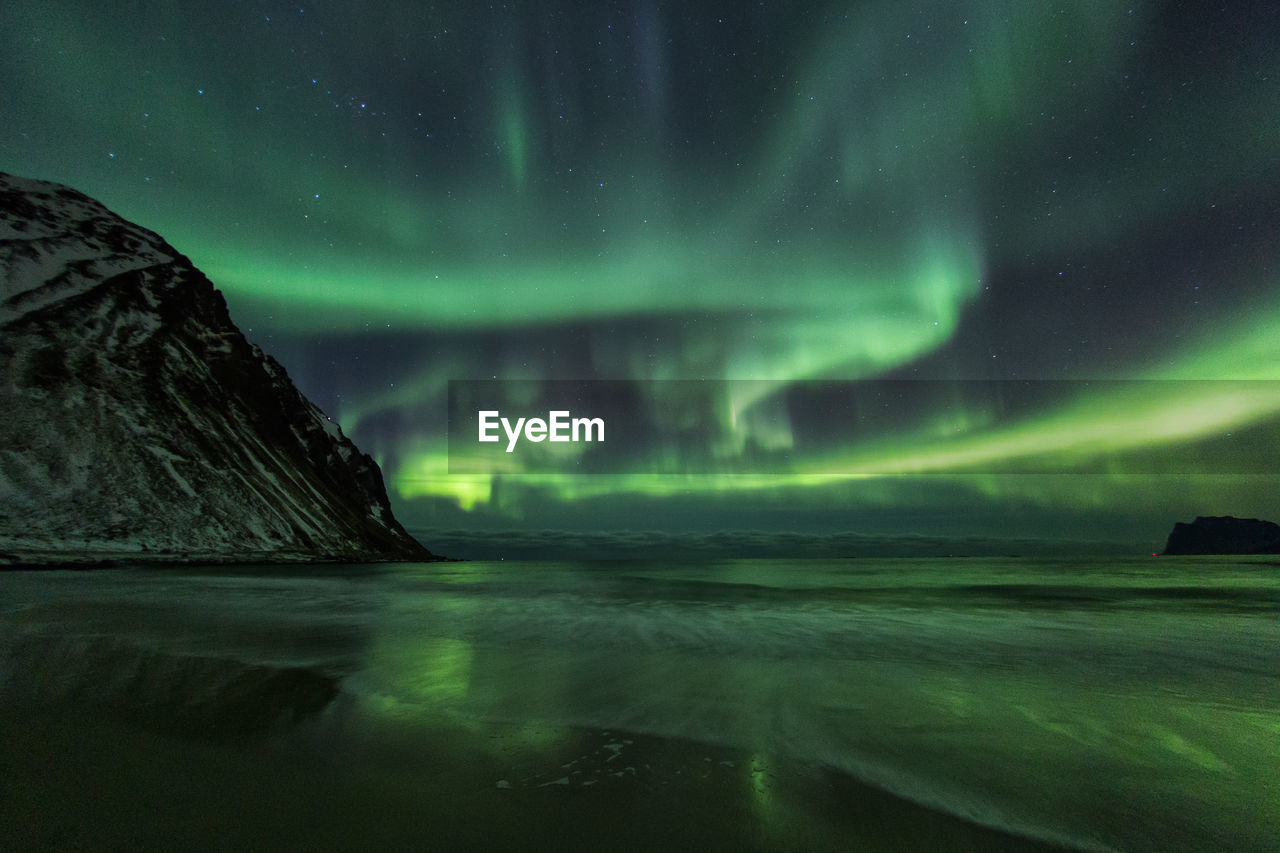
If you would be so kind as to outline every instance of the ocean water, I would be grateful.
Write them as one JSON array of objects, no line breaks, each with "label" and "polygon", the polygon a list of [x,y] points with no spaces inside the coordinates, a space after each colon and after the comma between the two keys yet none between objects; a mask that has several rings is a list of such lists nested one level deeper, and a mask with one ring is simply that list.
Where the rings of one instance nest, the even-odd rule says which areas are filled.
[{"label": "ocean water", "polygon": [[[320,777],[339,766],[333,786],[359,783],[430,791],[433,807],[448,811],[452,791],[485,814],[506,808],[497,797],[578,796],[573,809],[605,809],[625,840],[629,821],[651,820],[643,798],[684,784],[675,802],[699,798],[701,812],[680,818],[692,827],[722,798],[736,821],[750,820],[758,847],[845,848],[845,809],[829,780],[834,774],[964,821],[1076,849],[1280,849],[1280,562],[1258,558],[1028,559],[916,558],[800,561],[457,563],[346,567],[9,573],[0,575],[0,694],[8,710],[9,748],[26,756],[26,767],[60,765],[74,752],[82,774],[111,776],[123,759],[105,754],[96,766],[75,733],[106,721],[117,731],[145,733],[128,755],[156,751],[119,781],[127,789],[189,760],[234,776],[226,766],[304,766],[298,778]],[[12,777],[6,797],[28,822],[44,806]],[[28,756],[22,728],[33,719],[61,721]],[[813,783],[794,781],[800,770],[828,779],[816,806]],[[56,844],[56,831],[36,826],[32,837]],[[913,820],[890,809],[881,822]]]}]

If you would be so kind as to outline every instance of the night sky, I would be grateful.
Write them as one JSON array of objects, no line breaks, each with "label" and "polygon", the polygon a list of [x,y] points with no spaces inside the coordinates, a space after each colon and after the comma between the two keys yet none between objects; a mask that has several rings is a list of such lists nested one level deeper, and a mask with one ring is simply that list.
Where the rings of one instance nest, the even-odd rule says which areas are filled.
[{"label": "night sky", "polygon": [[[689,537],[743,529],[790,544],[842,535],[1112,540],[1151,550],[1176,521],[1213,513],[1280,518],[1274,447],[1280,385],[1183,380],[1280,380],[1280,5],[1270,2],[779,2],[121,3],[0,2],[0,170],[69,184],[164,237],[215,281],[244,332],[284,364],[300,388],[382,464],[397,516],[428,545],[467,538],[439,531],[527,531],[530,541],[589,534],[635,544],[637,530]],[[443,418],[449,379],[771,380],[727,396],[697,427],[725,466],[672,475],[670,453],[635,459],[625,474],[450,475]],[[812,423],[842,413],[808,410],[795,382],[875,379],[1056,380],[1035,406],[1006,410],[959,400],[869,446],[813,440]],[[733,455],[763,446],[788,450],[792,474],[743,475]],[[636,416],[659,420],[679,405],[655,390]],[[1145,380],[1136,396],[1110,380]]]}]

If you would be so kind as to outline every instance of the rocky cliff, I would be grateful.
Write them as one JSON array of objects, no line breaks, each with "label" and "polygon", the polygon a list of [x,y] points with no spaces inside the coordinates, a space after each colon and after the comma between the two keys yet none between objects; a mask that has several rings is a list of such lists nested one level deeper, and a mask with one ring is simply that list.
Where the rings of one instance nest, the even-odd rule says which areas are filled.
[{"label": "rocky cliff", "polygon": [[302,396],[279,364],[248,342],[231,321],[222,295],[190,261],[152,232],[125,221],[97,202],[67,187],[0,174],[0,552],[7,564],[119,558],[206,561],[431,559],[393,517],[380,471],[324,413]]}]

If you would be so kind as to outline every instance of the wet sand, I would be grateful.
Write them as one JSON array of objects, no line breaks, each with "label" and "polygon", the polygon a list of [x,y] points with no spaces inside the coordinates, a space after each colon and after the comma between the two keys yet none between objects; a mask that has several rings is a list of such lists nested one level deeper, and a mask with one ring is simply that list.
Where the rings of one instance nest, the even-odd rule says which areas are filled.
[{"label": "wet sand", "polygon": [[1048,850],[1061,848],[1016,837],[911,803],[820,766],[681,740],[591,729],[438,724],[385,738],[334,737],[332,728],[305,724],[289,734],[217,740],[163,734],[125,724],[12,709],[0,713],[0,748],[6,768],[0,786],[0,848],[31,850],[469,849],[576,850]]}]

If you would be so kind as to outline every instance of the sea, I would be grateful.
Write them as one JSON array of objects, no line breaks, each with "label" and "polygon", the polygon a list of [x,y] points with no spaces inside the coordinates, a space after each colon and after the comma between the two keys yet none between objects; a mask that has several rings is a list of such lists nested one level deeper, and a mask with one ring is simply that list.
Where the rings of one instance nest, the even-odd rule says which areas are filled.
[{"label": "sea", "polygon": [[1280,850],[1280,560],[1274,557],[944,558],[924,559],[504,562],[0,572],[0,847],[31,849],[360,849],[897,849]]}]

